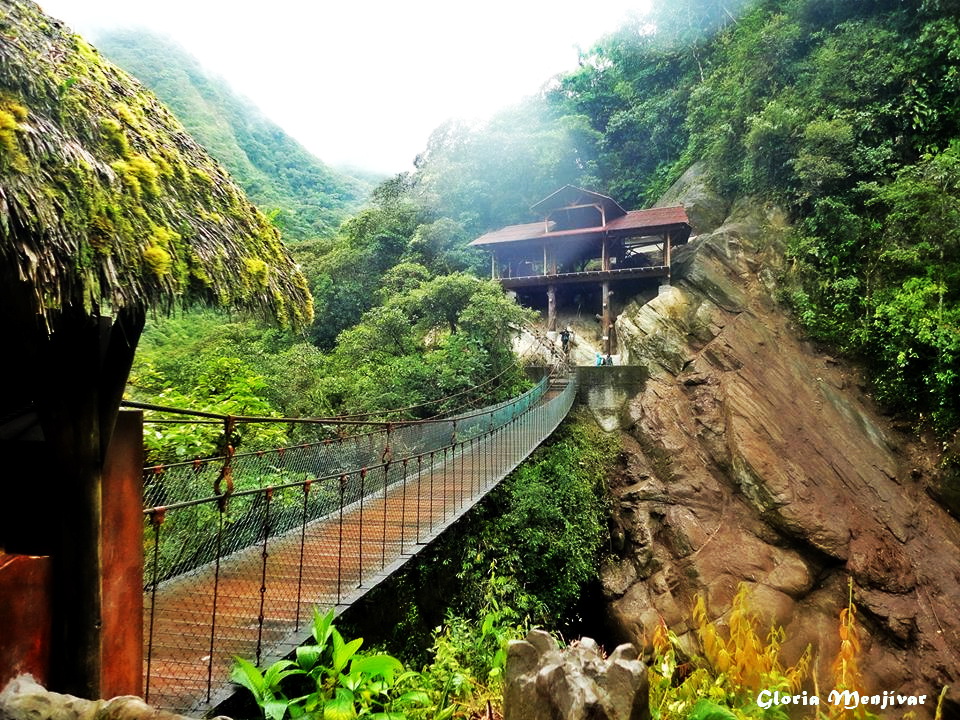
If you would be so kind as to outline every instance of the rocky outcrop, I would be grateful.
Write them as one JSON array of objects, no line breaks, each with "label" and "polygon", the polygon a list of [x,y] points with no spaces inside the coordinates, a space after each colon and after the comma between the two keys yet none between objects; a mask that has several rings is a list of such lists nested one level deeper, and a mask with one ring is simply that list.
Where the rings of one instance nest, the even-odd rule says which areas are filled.
[{"label": "rocky outcrop", "polygon": [[636,649],[630,644],[621,645],[608,657],[604,657],[597,643],[589,638],[583,638],[561,651],[552,636],[545,632],[534,630],[525,639],[509,643],[505,677],[504,720],[641,720],[648,717],[647,706],[648,685],[645,665],[639,661]]},{"label": "rocky outcrop", "polygon": [[709,183],[708,175],[704,162],[696,162],[667,191],[656,204],[657,207],[684,205],[695,235],[713,230],[723,223],[730,209],[730,201],[713,191]]},{"label": "rocky outcrop", "polygon": [[[10,681],[0,694],[0,718],[7,720],[190,720],[189,718],[153,708],[136,696],[122,696],[107,700],[90,700],[48,691],[34,681],[30,675],[22,675]],[[230,720],[220,716],[214,720]]]},{"label": "rocky outcrop", "polygon": [[787,218],[775,209],[744,201],[735,205],[724,223],[678,252],[673,288],[646,303],[627,306],[616,322],[625,362],[644,367],[649,377],[620,414],[626,450],[622,470],[612,489],[616,499],[612,535],[615,553],[601,571],[611,621],[621,639],[645,644],[660,617],[683,635],[696,593],[705,593],[711,612],[722,618],[740,582],[750,585],[753,607],[787,630],[786,654],[795,658],[809,642],[815,645],[820,688],[832,688],[830,665],[838,648],[837,615],[847,602],[847,578],[851,578],[864,636],[860,666],[869,690],[937,694],[942,686],[960,680],[960,525],[924,491],[935,468],[936,449],[899,430],[874,407],[851,368],[805,343],[773,300]]}]

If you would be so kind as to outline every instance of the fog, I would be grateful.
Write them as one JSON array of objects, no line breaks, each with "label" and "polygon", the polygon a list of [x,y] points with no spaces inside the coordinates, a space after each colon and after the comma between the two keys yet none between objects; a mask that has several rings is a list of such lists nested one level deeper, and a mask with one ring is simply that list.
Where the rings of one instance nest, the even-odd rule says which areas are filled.
[{"label": "fog", "polygon": [[591,3],[492,0],[472,5],[421,0],[402,3],[370,1],[307,4],[299,0],[275,0],[269,4],[213,0],[166,0],[155,3],[125,0],[45,0],[43,9],[95,43],[98,31],[136,26],[170,37],[215,75],[219,75],[326,163],[391,173],[409,169],[434,128],[451,117],[477,119],[535,92],[554,74],[576,66],[579,48],[585,49],[631,16],[646,11],[649,0],[597,0]]}]

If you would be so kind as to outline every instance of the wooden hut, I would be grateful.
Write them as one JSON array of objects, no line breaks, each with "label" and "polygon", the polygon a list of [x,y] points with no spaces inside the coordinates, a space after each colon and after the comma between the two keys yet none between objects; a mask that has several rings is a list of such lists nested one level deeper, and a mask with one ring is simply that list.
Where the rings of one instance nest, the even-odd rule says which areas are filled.
[{"label": "wooden hut", "polygon": [[[286,326],[308,323],[312,310],[308,285],[267,220],[156,98],[85,42],[27,0],[0,0],[0,303],[3,391],[0,401],[0,685],[21,669],[36,672],[54,689],[89,697],[130,690],[141,674],[138,656],[126,680],[111,679],[120,657],[112,646],[120,632],[137,633],[142,619],[115,589],[118,572],[136,573],[116,560],[117,498],[103,484],[112,462],[111,450],[121,397],[147,311],[195,302],[265,313]],[[141,578],[124,580],[129,597],[131,583],[139,595]],[[142,534],[142,522],[134,508],[134,535]]]},{"label": "wooden hut", "polygon": [[562,288],[595,287],[600,290],[600,311],[604,352],[611,353],[611,327],[614,319],[610,307],[611,286],[625,282],[648,279],[669,283],[672,247],[687,242],[691,229],[686,212],[682,206],[627,211],[613,199],[602,194],[567,185],[533,206],[530,210],[542,218],[539,222],[508,226],[488,233],[472,241],[470,245],[491,251],[491,277],[498,279],[505,288],[522,292],[541,292],[546,294],[548,332],[556,329],[557,292]]}]

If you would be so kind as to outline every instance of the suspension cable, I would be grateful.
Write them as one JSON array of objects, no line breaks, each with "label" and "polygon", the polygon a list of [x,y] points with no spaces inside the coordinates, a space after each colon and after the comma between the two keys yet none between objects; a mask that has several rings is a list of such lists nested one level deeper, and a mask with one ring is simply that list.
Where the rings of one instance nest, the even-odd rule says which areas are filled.
[{"label": "suspension cable", "polygon": [[[488,385],[519,365],[519,361],[515,361],[498,374],[475,386],[429,401],[404,407],[385,410],[326,417],[278,417],[233,415],[187,409],[129,400],[122,401],[121,405],[125,407],[180,415],[202,419],[191,422],[199,424],[214,424],[228,420],[238,423],[277,423],[300,424],[353,425],[359,426],[370,425],[384,426],[400,424],[404,425],[435,421],[441,413],[422,420],[363,420],[371,416],[392,414],[435,405]],[[164,418],[150,421],[171,423],[191,421]],[[501,385],[497,385],[479,396],[486,397]]]}]

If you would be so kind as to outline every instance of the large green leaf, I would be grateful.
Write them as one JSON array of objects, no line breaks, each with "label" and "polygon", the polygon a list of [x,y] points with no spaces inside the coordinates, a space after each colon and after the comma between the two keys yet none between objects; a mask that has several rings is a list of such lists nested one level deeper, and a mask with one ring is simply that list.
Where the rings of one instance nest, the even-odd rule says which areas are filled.
[{"label": "large green leaf", "polygon": [[316,645],[307,645],[296,648],[296,657],[297,663],[301,669],[308,672],[314,668],[320,660],[322,653],[322,649]]},{"label": "large green leaf", "polygon": [[351,720],[357,717],[355,706],[353,693],[343,688],[338,688],[335,697],[324,704],[323,711],[323,720]]},{"label": "large green leaf", "polygon": [[280,682],[287,677],[304,673],[293,661],[282,659],[272,664],[264,674],[263,678],[267,687],[274,691],[278,690]]},{"label": "large green leaf", "polygon": [[276,700],[271,700],[261,704],[266,718],[270,720],[282,720],[287,711],[288,705],[288,701]]},{"label": "large green leaf", "polygon": [[737,720],[737,716],[728,709],[706,699],[700,699],[691,710],[687,720]]},{"label": "large green leaf", "polygon": [[314,611],[313,632],[313,636],[321,652],[326,648],[328,640],[332,631],[332,624],[334,617],[334,610],[330,609],[326,614],[322,615],[316,607]]},{"label": "large green leaf", "polygon": [[372,677],[381,676],[390,684],[392,684],[395,673],[403,671],[403,665],[397,658],[384,654],[378,654],[369,656],[355,658],[351,665],[351,673],[363,673]]},{"label": "large green leaf", "polygon": [[352,658],[360,648],[363,642],[363,638],[358,638],[346,643],[340,634],[335,628],[331,628],[333,643],[333,648],[332,671],[334,675],[339,675],[346,667]]},{"label": "large green leaf", "polygon": [[230,680],[248,689],[254,696],[259,705],[263,703],[267,689],[267,684],[259,670],[252,663],[236,656],[234,666],[231,671]]}]

